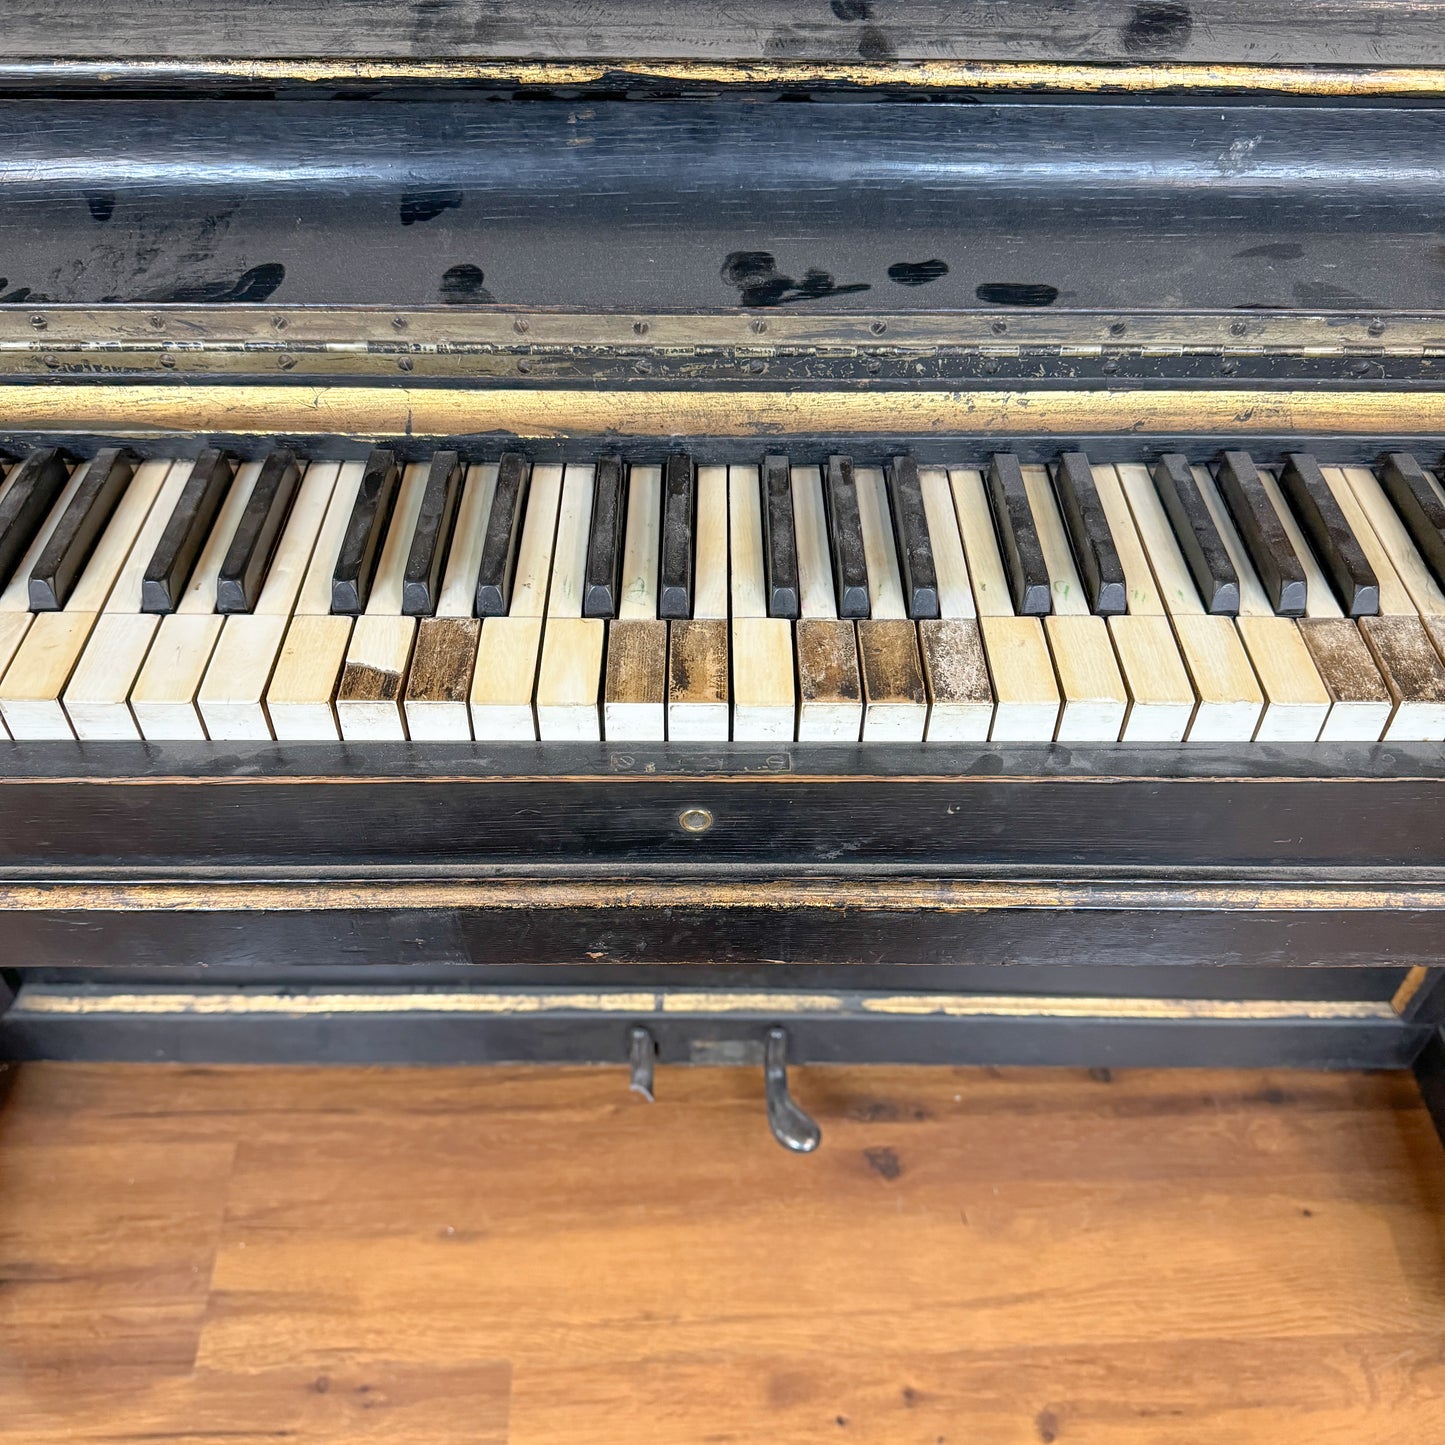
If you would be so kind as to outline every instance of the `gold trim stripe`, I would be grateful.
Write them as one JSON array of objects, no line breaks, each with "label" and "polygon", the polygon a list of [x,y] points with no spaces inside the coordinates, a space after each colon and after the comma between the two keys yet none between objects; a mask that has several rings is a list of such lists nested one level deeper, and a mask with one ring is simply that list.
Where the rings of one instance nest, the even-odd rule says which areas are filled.
[{"label": "gold trim stripe", "polygon": [[943,59],[889,61],[721,60],[623,58],[594,60],[317,58],[161,58],[118,60],[15,60],[0,65],[0,80],[74,80],[95,83],[154,81],[195,77],[242,83],[344,84],[357,83],[506,84],[521,86],[587,86],[620,77],[719,86],[841,86],[872,88],[1144,94],[1208,91],[1326,97],[1428,96],[1445,94],[1445,68],[1420,66],[1279,65],[1225,62],[1143,64],[1123,62],[1051,62]]},{"label": "gold trim stripe", "polygon": [[1392,998],[1391,1005],[1396,1014],[1404,1015],[1429,977],[1430,969],[1424,965],[1416,965],[1409,969]]},{"label": "gold trim stripe", "polygon": [[682,991],[607,993],[335,993],[296,995],[234,992],[71,993],[26,989],[15,1006],[17,1012],[68,1017],[94,1015],[190,1016],[261,1015],[286,1017],[410,1013],[442,1013],[496,1016],[539,1015],[580,1012],[632,1015],[763,1015],[774,1017],[843,1012],[899,1017],[1104,1018],[1108,1019],[1262,1021],[1305,1018],[1320,1020],[1395,1020],[1389,1002],[1314,1000],[1225,1000],[1073,996],[1047,997],[906,994],[845,997],[833,994]]},{"label": "gold trim stripe", "polygon": [[895,880],[873,877],[736,880],[657,879],[644,881],[591,878],[569,882],[523,879],[240,882],[110,882],[0,883],[0,912],[260,912],[491,909],[526,910],[694,908],[966,913],[1000,909],[1195,910],[1271,912],[1445,910],[1445,888],[1283,884],[1167,883],[1125,886],[1093,881]]},{"label": "gold trim stripe", "polygon": [[8,429],[140,435],[161,433],[318,434],[365,437],[436,436],[499,432],[534,439],[598,434],[648,436],[767,436],[806,433],[1014,434],[1065,435],[1142,432],[1365,434],[1400,436],[1445,431],[1445,392],[1178,389],[1138,390],[679,391],[595,391],[583,389],[228,385],[165,385],[135,383],[67,386],[0,385],[0,414]]}]

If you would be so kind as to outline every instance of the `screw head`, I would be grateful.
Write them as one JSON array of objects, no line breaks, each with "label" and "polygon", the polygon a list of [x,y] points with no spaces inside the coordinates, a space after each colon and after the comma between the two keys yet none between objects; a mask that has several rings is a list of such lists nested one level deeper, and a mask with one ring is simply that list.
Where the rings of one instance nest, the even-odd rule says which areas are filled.
[{"label": "screw head", "polygon": [[529,323],[525,317],[516,317],[513,323],[513,331],[519,334],[525,334],[529,329]]},{"label": "screw head", "polygon": [[715,820],[712,811],[704,807],[694,806],[682,810],[678,816],[679,826],[686,832],[697,834],[705,832],[712,828]]},{"label": "screw head", "polygon": [[650,323],[645,320],[638,320],[633,327],[634,334],[640,336],[644,336],[648,334],[650,330]]},{"label": "screw head", "polygon": [[408,320],[405,316],[397,315],[392,318],[391,324],[393,328],[398,331],[403,331],[407,329],[409,324]]},{"label": "screw head", "polygon": [[29,322],[32,327],[37,330],[41,330],[45,329],[47,325],[47,321],[44,315],[38,313],[30,315]]},{"label": "screw head", "polygon": [[751,331],[755,334],[764,334],[768,328],[768,324],[765,318],[756,318],[751,321],[750,326]]},{"label": "screw head", "polygon": [[870,323],[869,331],[875,336],[884,334],[887,328],[886,322],[880,319]]},{"label": "screw head", "polygon": [[1125,323],[1121,321],[1116,321],[1109,326],[1109,334],[1114,337],[1120,337],[1125,334],[1127,328]]},{"label": "screw head", "polygon": [[162,354],[159,359],[159,365],[165,369],[175,369],[177,365],[176,357],[172,354],[168,352]]},{"label": "screw head", "polygon": [[277,315],[272,318],[272,327],[278,331],[282,331],[286,329],[288,324],[287,318],[282,315]]},{"label": "screw head", "polygon": [[397,363],[398,369],[403,372],[410,373],[414,368],[414,362],[412,358],[408,356],[398,358]]},{"label": "screw head", "polygon": [[998,336],[1007,332],[1007,322],[1001,319],[996,319],[991,324],[991,331]]},{"label": "screw head", "polygon": [[1369,335],[1373,337],[1377,337],[1383,334],[1386,328],[1384,322],[1377,318],[1369,323],[1367,330]]},{"label": "screw head", "polygon": [[280,369],[288,371],[294,368],[297,364],[297,360],[295,356],[283,353],[277,357],[277,364]]},{"label": "screw head", "polygon": [[1230,329],[1233,336],[1242,336],[1246,334],[1247,328],[1247,324],[1242,320],[1235,320],[1231,325]]}]

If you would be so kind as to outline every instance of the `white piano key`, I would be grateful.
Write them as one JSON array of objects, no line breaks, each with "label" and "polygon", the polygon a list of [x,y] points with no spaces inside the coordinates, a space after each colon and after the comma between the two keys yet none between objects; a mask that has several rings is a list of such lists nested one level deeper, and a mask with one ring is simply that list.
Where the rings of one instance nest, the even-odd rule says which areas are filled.
[{"label": "white piano key", "polygon": [[533,701],[559,508],[563,474],[561,465],[547,464],[533,467],[518,553],[508,616],[484,618],[469,704],[474,735],[479,741],[536,740],[537,732]]},{"label": "white piano key", "polygon": [[1141,541],[1172,624],[1198,700],[1187,738],[1192,741],[1249,741],[1255,735],[1264,707],[1264,697],[1231,618],[1207,615],[1147,469],[1139,464],[1121,464],[1115,470],[1127,500]]},{"label": "white piano key", "polygon": [[276,739],[302,741],[336,740],[341,735],[332,706],[352,628],[351,617],[330,615],[333,579],[342,543],[365,471],[364,461],[341,464],[330,499],[265,696],[265,709]]},{"label": "white piano key", "polygon": [[995,711],[990,737],[994,741],[1052,742],[1059,719],[1061,700],[1043,628],[1038,617],[1015,617],[981,474],[974,468],[957,468],[948,472],[979,620],[980,631],[995,695]]},{"label": "white piano key", "polygon": [[142,462],[132,477],[98,541],[62,611],[42,613],[33,621],[0,680],[0,713],[11,736],[17,739],[69,739],[75,735],[61,698],[170,471],[169,461]]},{"label": "white piano key", "polygon": [[538,736],[543,739],[601,740],[601,671],[605,632],[603,620],[581,616],[595,469],[591,464],[567,464],[564,475],[535,696]]},{"label": "white piano key", "polygon": [[764,563],[759,472],[755,465],[731,465],[728,469],[732,622],[729,634],[731,671],[732,733],[734,740],[762,742],[791,741],[797,729],[792,628],[788,620],[768,617]]},{"label": "white piano key", "polygon": [[[603,734],[609,740],[663,742],[666,734],[667,666],[667,623],[657,617],[661,516],[661,468],[633,466],[629,475],[618,619],[607,622],[603,715]],[[703,474],[714,469],[700,468],[700,487]]]},{"label": "white piano key", "polygon": [[922,741],[928,728],[928,698],[915,626],[908,620],[889,504],[881,469],[857,465],[854,476],[869,587],[870,617],[857,622],[859,666],[863,689],[863,741]]},{"label": "white piano key", "polygon": [[1128,696],[1105,620],[1091,613],[1048,475],[1042,467],[1026,466],[1021,469],[1039,543],[1050,580],[1053,611],[1043,622],[1062,696],[1062,706],[1056,736],[1059,742],[1111,741],[1118,739],[1128,710]]},{"label": "white piano key", "polygon": [[1129,698],[1129,708],[1121,734],[1122,741],[1141,742],[1181,741],[1187,734],[1198,701],[1121,487],[1112,466],[1092,466],[1096,489],[1124,573],[1127,613],[1108,618],[1109,630]]},{"label": "white piano key", "polygon": [[1316,741],[1330,712],[1330,698],[1294,619],[1276,616],[1268,596],[1214,480],[1206,468],[1194,466],[1191,473],[1234,567],[1240,583],[1240,609],[1236,625],[1265,698],[1264,710],[1255,734],[1255,741]]},{"label": "white piano key", "polygon": [[231,741],[264,740],[273,736],[263,701],[284,641],[286,630],[339,474],[339,463],[314,463],[307,468],[253,613],[227,615],[195,700],[210,739]]},{"label": "white piano key", "polygon": [[131,692],[130,703],[143,737],[149,740],[201,740],[207,736],[195,700],[218,639],[223,619],[215,612],[219,572],[260,472],[261,462],[254,461],[239,467],[175,612],[163,617]]},{"label": "white piano key", "polygon": [[694,577],[694,619],[727,619],[729,604],[729,527],[728,468],[721,465],[706,465],[697,468],[696,555]]},{"label": "white piano key", "polygon": [[141,613],[143,576],[190,476],[190,460],[158,463],[167,468],[165,479],[130,552],[65,691],[64,705],[76,736],[82,740],[114,740],[139,739],[140,733],[127,700],[161,620],[157,615]]}]

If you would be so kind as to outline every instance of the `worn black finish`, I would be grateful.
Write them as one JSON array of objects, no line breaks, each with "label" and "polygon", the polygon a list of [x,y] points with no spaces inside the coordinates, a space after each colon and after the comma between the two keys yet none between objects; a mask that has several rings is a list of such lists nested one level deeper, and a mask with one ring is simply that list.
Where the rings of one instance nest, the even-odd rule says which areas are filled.
[{"label": "worn black finish", "polygon": [[991,459],[988,474],[988,494],[994,527],[1016,615],[1024,616],[1044,616],[1052,612],[1052,594],[1048,572],[1036,531],[1018,457],[1011,453],[995,453]]},{"label": "worn black finish", "polygon": [[871,609],[868,573],[852,458],[844,455],[832,455],[827,458],[823,489],[838,617],[845,619],[867,618]]},{"label": "worn black finish", "polygon": [[1441,585],[1445,587],[1445,507],[1427,475],[1413,456],[1403,453],[1390,453],[1382,461],[1378,474],[1386,492],[1430,571]]},{"label": "worn black finish", "polygon": [[36,561],[28,582],[29,609],[38,612],[63,608],[131,481],[137,460],[125,448],[107,448],[93,458],[63,514]]},{"label": "worn black finish", "polygon": [[29,451],[20,463],[8,489],[0,500],[0,587],[9,582],[17,566],[28,551],[69,480],[70,472],[66,454],[56,446]]},{"label": "worn black finish", "polygon": [[1241,602],[1238,576],[1192,473],[1188,458],[1181,453],[1167,452],[1157,457],[1151,468],[1151,476],[1206,612],[1219,615],[1236,616]]},{"label": "worn black finish", "polygon": [[911,619],[937,618],[940,614],[936,573],[916,461],[912,456],[906,454],[892,458],[887,469],[887,487],[906,610]]},{"label": "worn black finish", "polygon": [[333,614],[357,616],[365,610],[399,488],[400,470],[395,452],[377,447],[368,454],[356,498],[338,554],[332,580],[330,609]]},{"label": "worn black finish", "polygon": [[1276,615],[1295,617],[1303,616],[1306,610],[1307,586],[1304,571],[1275,509],[1260,480],[1254,461],[1248,452],[1234,450],[1222,452],[1215,475],[1221,495]]},{"label": "worn black finish", "polygon": [[434,615],[440,596],[443,573],[460,502],[464,470],[456,450],[435,453],[431,463],[404,574],[401,610],[403,615],[421,617]]},{"label": "worn black finish", "polygon": [[658,617],[669,619],[687,619],[692,615],[695,556],[696,485],[694,461],[688,453],[673,452],[667,458],[663,468],[658,607]]},{"label": "worn black finish", "polygon": [[496,487],[484,542],[475,598],[474,610],[478,617],[505,615],[509,607],[531,476],[531,461],[520,452],[506,451],[500,457]]},{"label": "worn black finish", "polygon": [[[623,868],[716,864],[793,867],[1024,868],[1434,868],[1442,865],[1439,811],[1445,801],[1445,758],[1438,744],[1034,747],[950,744],[838,745],[294,744],[52,744],[7,744],[0,786],[0,868],[257,866],[288,868],[519,866],[527,861]],[[708,807],[716,823],[702,835],[681,828],[678,815],[689,807]]]},{"label": "worn black finish", "polygon": [[1380,605],[1378,580],[1326,481],[1314,456],[1306,453],[1291,453],[1279,474],[1279,483],[1344,612],[1353,617],[1378,614]]},{"label": "worn black finish", "polygon": [[[104,101],[0,101],[0,243],[8,300],[27,309],[69,302],[475,305],[661,310],[730,307],[808,313],[990,308],[999,321],[1052,308],[1235,309],[1247,323],[1259,308],[1380,312],[1445,308],[1445,277],[1434,239],[1445,230],[1445,110],[1410,105],[1201,106],[1182,103],[770,104],[739,100],[536,99],[521,105],[356,97],[332,106],[287,100],[127,101],[123,125]],[[284,336],[274,335],[269,373],[284,378]],[[1209,358],[1200,364],[1212,381],[1228,376]]]},{"label": "worn black finish", "polygon": [[616,618],[620,600],[626,502],[624,462],[616,454],[600,457],[596,463],[582,611],[584,617]]},{"label": "worn black finish", "polygon": [[1127,612],[1127,595],[1123,570],[1096,488],[1088,456],[1084,452],[1070,451],[1061,455],[1053,471],[1053,481],[1073,553],[1091,612],[1102,617]]},{"label": "worn black finish", "polygon": [[141,612],[162,614],[174,611],[186,587],[235,475],[234,459],[218,448],[206,447],[199,454],[142,579]]},{"label": "worn black finish", "polygon": [[270,452],[263,463],[218,576],[216,610],[221,613],[248,613],[253,612],[300,485],[300,470],[296,457],[286,448]]},{"label": "worn black finish", "polygon": [[789,458],[783,455],[769,454],[764,456],[760,471],[760,509],[762,521],[763,549],[768,616],[795,620],[800,614],[800,591]]}]

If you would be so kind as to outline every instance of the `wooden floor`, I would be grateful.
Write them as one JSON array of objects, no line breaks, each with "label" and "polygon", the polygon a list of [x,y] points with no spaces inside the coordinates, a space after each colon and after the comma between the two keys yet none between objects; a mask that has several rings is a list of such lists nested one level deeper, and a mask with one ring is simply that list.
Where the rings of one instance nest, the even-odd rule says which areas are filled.
[{"label": "wooden floor", "polygon": [[795,1074],[796,1090],[825,1126],[819,1154],[789,1157],[766,1134],[759,1079],[750,1072],[661,1070],[656,1106],[626,1094],[619,1071],[238,1070],[40,1065],[13,1071],[0,1122],[0,1441],[12,1442],[384,1442],[388,1445],[603,1445],[884,1441],[939,1445],[1218,1445],[1445,1441],[1445,1158],[1405,1076],[816,1069]]}]

